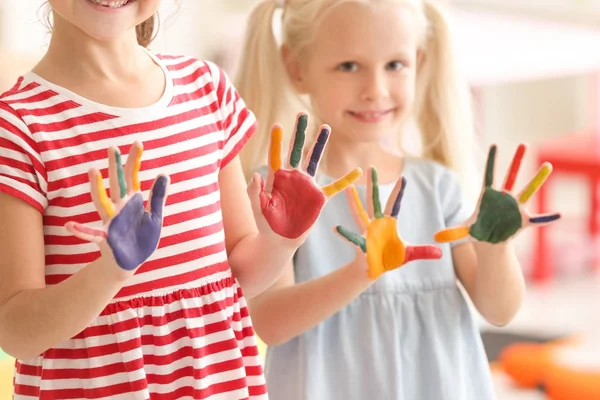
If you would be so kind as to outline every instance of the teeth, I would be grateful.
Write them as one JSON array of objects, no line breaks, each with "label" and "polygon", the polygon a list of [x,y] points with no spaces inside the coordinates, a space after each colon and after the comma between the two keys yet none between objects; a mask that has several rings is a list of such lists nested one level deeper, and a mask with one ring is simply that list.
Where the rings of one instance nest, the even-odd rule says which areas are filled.
[{"label": "teeth", "polygon": [[119,8],[125,5],[130,1],[128,0],[107,1],[105,0],[89,0],[92,2],[96,4],[111,8]]}]

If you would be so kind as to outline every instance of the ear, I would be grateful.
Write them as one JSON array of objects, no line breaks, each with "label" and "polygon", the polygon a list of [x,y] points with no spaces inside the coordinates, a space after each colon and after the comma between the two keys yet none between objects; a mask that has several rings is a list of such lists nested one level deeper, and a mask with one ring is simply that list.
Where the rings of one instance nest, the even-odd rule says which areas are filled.
[{"label": "ear", "polygon": [[304,76],[303,66],[299,58],[296,53],[289,48],[285,43],[281,47],[281,55],[286,71],[291,83],[295,90],[299,94],[306,94],[307,92]]}]

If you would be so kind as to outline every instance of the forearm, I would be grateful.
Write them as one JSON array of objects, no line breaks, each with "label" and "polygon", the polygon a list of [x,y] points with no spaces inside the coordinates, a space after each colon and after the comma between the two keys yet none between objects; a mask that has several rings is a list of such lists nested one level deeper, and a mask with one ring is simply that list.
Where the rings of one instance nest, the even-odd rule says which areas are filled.
[{"label": "forearm", "polygon": [[474,245],[477,258],[477,271],[476,275],[473,301],[478,310],[487,321],[498,326],[503,326],[510,322],[521,307],[525,292],[525,283],[521,267],[513,250],[512,245],[504,243],[495,245],[478,243]]},{"label": "forearm", "polygon": [[297,248],[288,246],[286,240],[275,236],[267,236],[259,233],[247,237],[238,242],[229,255],[228,260],[233,272],[240,284],[244,292],[244,296],[249,299],[258,295],[263,292],[273,284],[282,274],[285,267],[290,263]]},{"label": "forearm", "polygon": [[122,287],[125,280],[120,274],[117,266],[101,257],[61,283],[41,289],[24,290],[11,297],[0,309],[0,346],[9,354],[18,359],[32,359],[45,351],[76,335],[87,327],[101,312]]},{"label": "forearm", "polygon": [[358,264],[350,263],[322,277],[303,283],[287,287],[274,289],[267,291],[250,302],[250,311],[257,334],[269,345],[277,345],[285,342],[307,331],[333,315],[343,308],[368,288],[375,281],[368,279],[366,273]]}]

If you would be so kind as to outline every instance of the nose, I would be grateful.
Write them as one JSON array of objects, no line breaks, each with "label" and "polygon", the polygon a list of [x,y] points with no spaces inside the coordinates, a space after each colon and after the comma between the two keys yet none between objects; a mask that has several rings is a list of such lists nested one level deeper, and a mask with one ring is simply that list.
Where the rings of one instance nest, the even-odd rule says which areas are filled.
[{"label": "nose", "polygon": [[371,71],[365,74],[365,79],[362,90],[361,100],[370,102],[377,101],[383,97],[387,96],[388,92],[387,81],[384,71]]}]

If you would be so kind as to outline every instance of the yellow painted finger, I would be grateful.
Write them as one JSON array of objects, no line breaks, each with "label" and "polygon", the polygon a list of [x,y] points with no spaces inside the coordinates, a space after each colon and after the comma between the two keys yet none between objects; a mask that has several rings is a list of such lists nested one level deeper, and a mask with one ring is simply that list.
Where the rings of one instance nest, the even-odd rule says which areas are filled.
[{"label": "yellow painted finger", "polygon": [[330,184],[323,187],[322,189],[327,197],[332,197],[338,193],[344,190],[359,178],[362,174],[362,169],[357,168],[347,174],[343,177]]},{"label": "yellow painted finger", "polygon": [[271,137],[269,153],[269,162],[271,169],[275,172],[281,169],[282,164],[281,153],[283,133],[282,127],[279,125],[274,125],[271,131]]},{"label": "yellow painted finger", "polygon": [[112,218],[114,216],[115,212],[113,203],[107,195],[106,192],[101,174],[97,174],[97,178],[98,196],[100,202],[108,218]]},{"label": "yellow painted finger", "polygon": [[355,207],[358,216],[364,224],[365,227],[368,227],[369,223],[369,219],[367,214],[359,197],[358,192],[355,186],[352,186],[351,188],[353,200]]},{"label": "yellow painted finger", "polygon": [[534,178],[530,182],[520,195],[519,199],[519,203],[523,204],[527,202],[539,189],[544,183],[551,173],[552,171],[552,167],[550,163],[545,163],[538,171]]},{"label": "yellow painted finger", "polygon": [[450,228],[437,232],[434,237],[434,241],[441,243],[445,243],[454,241],[462,239],[469,236],[469,227],[453,227],[455,228]]},{"label": "yellow painted finger", "polygon": [[141,166],[141,159],[143,150],[141,147],[137,147],[137,152],[135,157],[135,161],[132,173],[132,176],[133,190],[137,192],[141,190],[141,186],[139,178],[139,173]]}]

